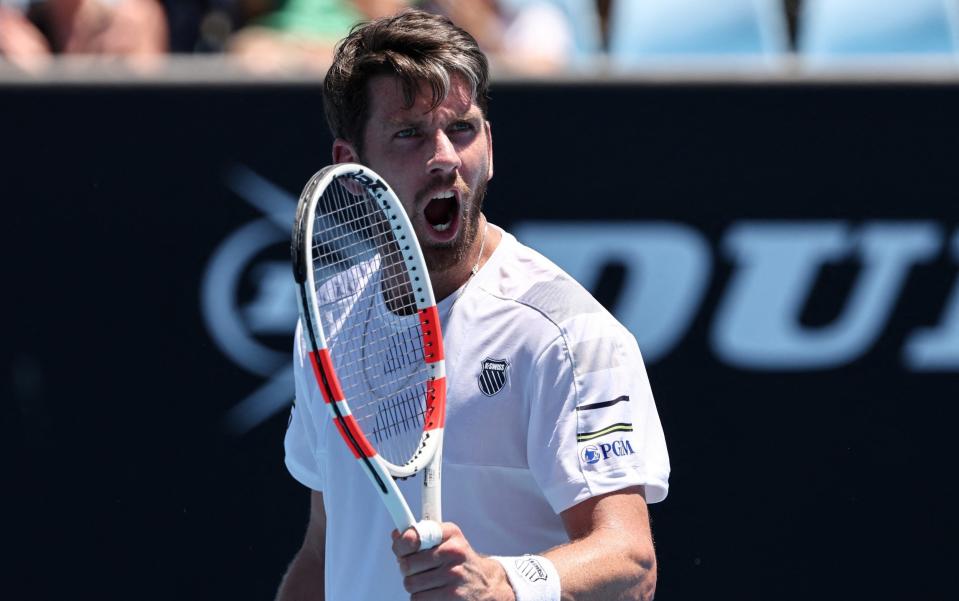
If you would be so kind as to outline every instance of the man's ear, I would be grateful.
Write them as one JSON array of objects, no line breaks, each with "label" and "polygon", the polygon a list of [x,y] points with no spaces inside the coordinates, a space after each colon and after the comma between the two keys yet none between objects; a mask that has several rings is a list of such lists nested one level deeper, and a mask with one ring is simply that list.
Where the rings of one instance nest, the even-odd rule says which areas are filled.
[{"label": "man's ear", "polygon": [[332,154],[333,162],[337,164],[349,162],[358,162],[360,161],[358,153],[352,144],[341,138],[336,138],[333,143]]},{"label": "man's ear", "polygon": [[492,179],[494,171],[493,168],[493,148],[491,126],[490,122],[486,120],[485,125],[485,131],[487,139],[488,149],[488,159],[489,163],[488,172],[488,181]]}]

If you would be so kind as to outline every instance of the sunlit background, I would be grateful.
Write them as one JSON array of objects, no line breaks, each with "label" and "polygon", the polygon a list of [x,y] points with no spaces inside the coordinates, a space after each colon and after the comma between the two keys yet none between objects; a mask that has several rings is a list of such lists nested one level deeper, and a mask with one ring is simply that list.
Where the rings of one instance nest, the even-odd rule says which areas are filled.
[{"label": "sunlit background", "polygon": [[4,76],[27,72],[37,77],[56,69],[56,58],[75,58],[76,68],[123,64],[148,72],[163,71],[163,57],[224,57],[240,71],[261,76],[298,72],[323,73],[329,64],[335,43],[357,22],[413,7],[444,14],[471,32],[491,58],[499,75],[534,77],[687,70],[748,68],[791,72],[830,67],[913,70],[918,67],[956,68],[958,7],[953,0],[432,0],[428,1],[385,0],[1,0],[0,5],[0,55],[5,59]]},{"label": "sunlit background", "polygon": [[957,524],[953,438],[959,410],[959,0],[207,0],[0,0],[0,191],[8,310],[3,339],[3,456],[11,458],[3,488],[5,561],[0,597],[12,599],[270,599],[306,525],[307,492],[284,471],[282,442],[292,391],[290,352],[296,309],[289,263],[289,233],[298,192],[311,175],[330,161],[331,140],[322,112],[321,82],[336,42],[357,22],[413,6],[445,14],[474,35],[493,61],[491,105],[496,167],[486,214],[571,273],[633,332],[641,345],[666,433],[673,469],[669,498],[650,508],[659,556],[659,599],[890,601],[954,597]]}]

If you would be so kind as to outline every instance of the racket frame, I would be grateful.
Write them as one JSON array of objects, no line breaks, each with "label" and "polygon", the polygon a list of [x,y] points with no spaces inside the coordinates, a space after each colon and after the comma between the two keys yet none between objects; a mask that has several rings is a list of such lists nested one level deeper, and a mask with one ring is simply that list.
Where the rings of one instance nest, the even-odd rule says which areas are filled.
[{"label": "racket frame", "polygon": [[[291,250],[302,331],[309,345],[312,368],[325,402],[344,442],[363,467],[386,507],[399,531],[416,526],[417,522],[395,479],[406,479],[423,471],[422,520],[441,522],[441,471],[446,399],[445,363],[439,317],[424,258],[410,221],[397,196],[385,181],[369,168],[355,163],[343,163],[326,167],[315,174],[306,185],[299,200],[293,231]],[[395,465],[378,454],[353,417],[335,372],[321,322],[313,265],[313,240],[316,205],[331,182],[338,177],[348,177],[369,192],[386,216],[401,249],[404,263],[410,276],[422,329],[428,370],[427,399],[423,433],[416,453],[406,464]]]}]

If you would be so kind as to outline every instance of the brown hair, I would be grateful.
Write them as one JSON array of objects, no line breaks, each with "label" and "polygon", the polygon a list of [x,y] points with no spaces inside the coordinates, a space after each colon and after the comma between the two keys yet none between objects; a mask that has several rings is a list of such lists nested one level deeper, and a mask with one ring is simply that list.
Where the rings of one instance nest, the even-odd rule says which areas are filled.
[{"label": "brown hair", "polygon": [[487,59],[472,36],[445,17],[417,10],[408,10],[393,16],[358,24],[337,46],[333,62],[324,81],[324,105],[328,124],[334,136],[349,141],[360,149],[369,109],[367,83],[373,76],[385,74],[398,76],[408,108],[413,106],[419,86],[425,82],[432,90],[432,109],[442,103],[450,91],[450,74],[460,74],[471,87],[473,99],[486,116],[488,103],[489,71]]}]

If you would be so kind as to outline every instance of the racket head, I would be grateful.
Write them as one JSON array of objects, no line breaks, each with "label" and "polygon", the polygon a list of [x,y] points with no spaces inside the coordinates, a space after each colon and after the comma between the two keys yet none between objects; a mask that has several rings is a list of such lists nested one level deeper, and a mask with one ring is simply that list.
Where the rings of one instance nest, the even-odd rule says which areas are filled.
[{"label": "racket head", "polygon": [[369,168],[352,162],[326,167],[311,178],[300,197],[293,230],[292,255],[300,315],[315,376],[338,429],[351,451],[373,471],[376,463],[396,479],[410,477],[429,465],[441,445],[445,416],[445,367],[439,318],[423,255],[403,206],[388,184]]}]

